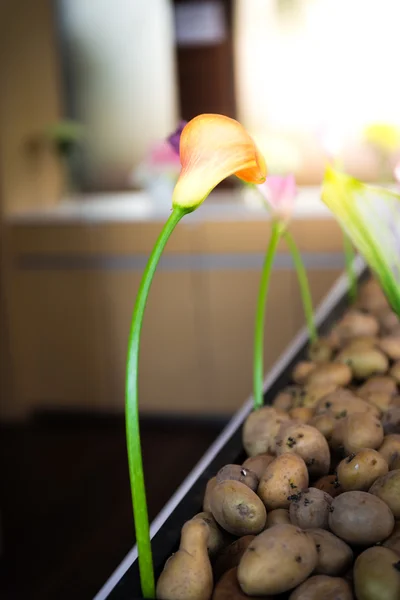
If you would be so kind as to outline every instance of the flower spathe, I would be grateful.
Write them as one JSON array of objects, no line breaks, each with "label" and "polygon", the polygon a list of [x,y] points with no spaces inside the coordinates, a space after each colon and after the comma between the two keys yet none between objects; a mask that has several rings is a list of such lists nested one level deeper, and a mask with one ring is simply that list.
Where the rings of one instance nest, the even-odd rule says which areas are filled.
[{"label": "flower spathe", "polygon": [[271,211],[274,219],[286,226],[292,215],[294,208],[295,200],[297,193],[297,187],[294,175],[290,174],[285,176],[275,175],[270,175],[266,178],[265,182],[259,185],[258,188]]},{"label": "flower spathe", "polygon": [[326,171],[322,189],[322,200],[330,209],[370,267],[376,274],[394,310],[400,315],[400,195],[383,188],[364,184],[353,178],[329,167]]},{"label": "flower spathe", "polygon": [[189,121],[182,131],[180,138],[180,158],[182,169],[173,193],[173,206],[182,208],[188,212],[197,208],[217,185],[230,175],[235,175],[247,183],[262,184],[265,180],[267,172],[265,161],[251,137],[240,123],[226,116],[214,114],[202,114]]}]

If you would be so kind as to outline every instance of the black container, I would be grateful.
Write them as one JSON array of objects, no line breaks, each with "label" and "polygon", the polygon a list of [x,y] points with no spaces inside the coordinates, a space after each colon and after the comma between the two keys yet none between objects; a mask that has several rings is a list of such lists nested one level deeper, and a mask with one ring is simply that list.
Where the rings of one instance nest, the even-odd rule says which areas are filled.
[{"label": "black container", "polygon": [[[253,407],[251,397],[232,419],[151,525],[155,575],[157,579],[167,559],[179,546],[180,532],[184,522],[190,519],[197,513],[202,511],[202,502],[207,481],[216,474],[218,470],[227,464],[241,464],[246,457],[242,444],[241,429],[244,421]],[[136,546],[127,556],[93,600],[145,600],[141,593]],[[305,358],[308,345],[307,331],[303,330],[295,338],[270,371],[264,383],[264,404],[270,404],[278,392],[291,382],[291,373],[296,363]],[[348,289],[348,281],[346,275],[341,275],[315,313],[316,322],[320,333],[324,335],[341,316],[348,305],[347,295]],[[360,280],[367,278],[367,271],[361,259],[357,258],[354,265]]]}]

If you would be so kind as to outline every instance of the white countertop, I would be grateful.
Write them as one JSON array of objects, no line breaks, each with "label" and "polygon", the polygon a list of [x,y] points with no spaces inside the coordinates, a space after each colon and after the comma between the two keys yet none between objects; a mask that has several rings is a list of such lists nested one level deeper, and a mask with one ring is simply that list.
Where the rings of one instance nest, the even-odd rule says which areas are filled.
[{"label": "white countertop", "polygon": [[[63,200],[58,204],[50,207],[16,211],[6,216],[6,222],[15,225],[73,224],[96,223],[154,222],[165,221],[171,209],[171,203],[165,200],[157,201],[146,192],[132,192],[89,194]],[[185,221],[194,219],[202,221],[233,221],[269,219],[269,214],[263,205],[258,193],[249,189],[231,191],[213,191],[201,207],[186,217]],[[298,194],[294,215],[294,219],[327,218],[332,218],[331,213],[320,200],[320,187],[300,187]]]}]

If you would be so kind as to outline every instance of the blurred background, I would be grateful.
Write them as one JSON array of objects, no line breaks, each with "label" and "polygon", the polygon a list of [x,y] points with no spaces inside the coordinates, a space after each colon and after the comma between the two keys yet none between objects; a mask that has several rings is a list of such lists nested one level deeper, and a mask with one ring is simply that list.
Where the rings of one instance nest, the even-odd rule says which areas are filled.
[{"label": "blurred background", "polygon": [[[398,187],[400,151],[400,89],[395,80],[400,5],[396,0],[151,0],[1,0],[0,11],[0,327],[1,376],[0,437],[2,484],[0,503],[1,596],[5,598],[92,598],[134,543],[126,461],[123,418],[125,354],[132,308],[146,259],[170,210],[171,193],[181,165],[164,140],[180,123],[206,111],[236,117],[258,141],[272,173],[294,173],[300,190],[292,228],[308,269],[315,304],[322,299],[343,268],[342,234],[319,200],[319,186],[328,160],[360,179]],[[259,199],[232,179],[219,186],[201,208],[180,224],[168,245],[150,295],[143,331],[140,371],[140,395],[145,463],[151,518],[156,514],[223,425],[251,392],[252,328],[259,273],[269,233],[268,216]],[[267,370],[304,323],[291,257],[282,243],[276,259],[268,305],[265,357]]]}]

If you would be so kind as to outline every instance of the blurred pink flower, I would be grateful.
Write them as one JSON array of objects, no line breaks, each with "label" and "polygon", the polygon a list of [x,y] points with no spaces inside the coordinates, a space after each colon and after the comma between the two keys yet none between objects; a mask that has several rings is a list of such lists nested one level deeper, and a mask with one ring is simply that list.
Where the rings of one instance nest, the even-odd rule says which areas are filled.
[{"label": "blurred pink flower", "polygon": [[179,154],[177,155],[174,149],[166,139],[153,145],[149,152],[148,156],[146,157],[146,161],[149,166],[160,167],[176,166],[178,165],[180,166]]},{"label": "blurred pink flower", "polygon": [[286,224],[291,218],[294,208],[295,198],[297,194],[297,188],[294,176],[290,174],[285,176],[273,175],[267,176],[266,181],[263,183],[257,186],[263,197],[271,210],[273,217],[279,221]]}]

